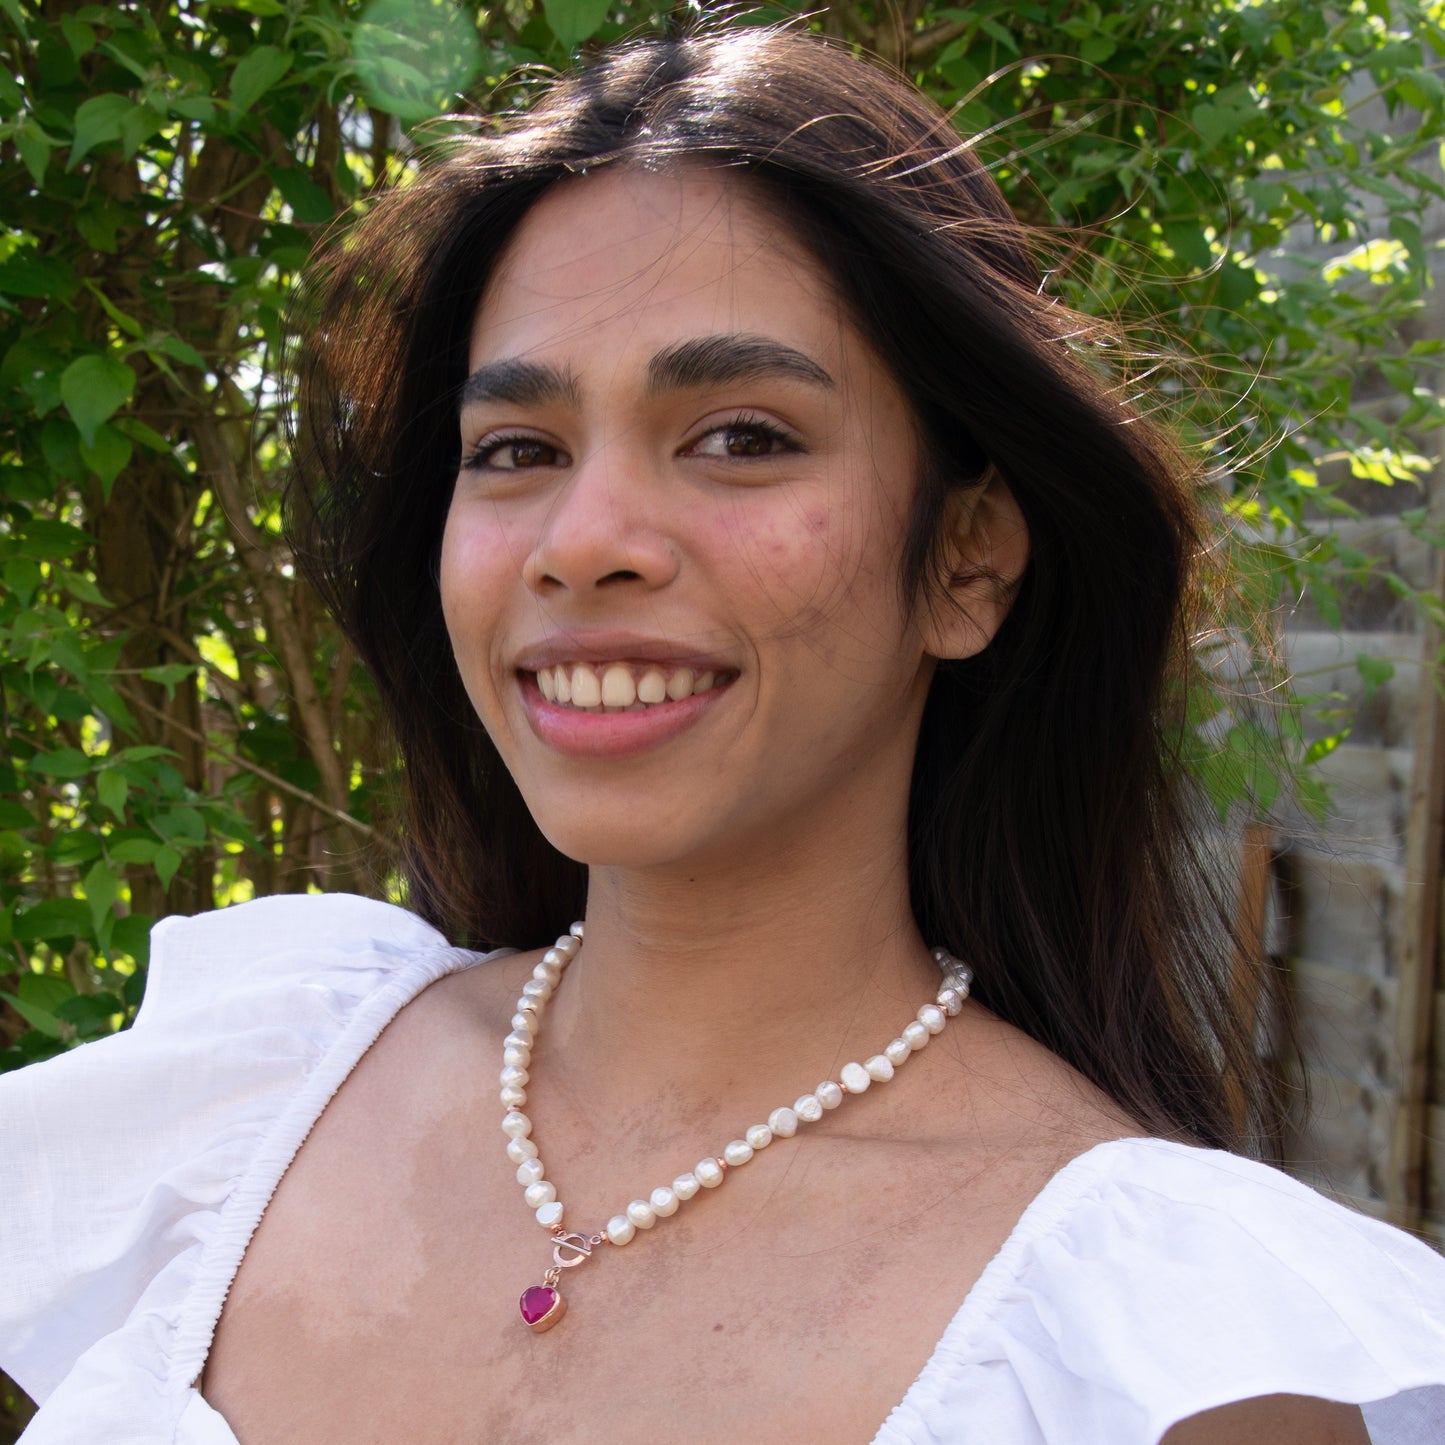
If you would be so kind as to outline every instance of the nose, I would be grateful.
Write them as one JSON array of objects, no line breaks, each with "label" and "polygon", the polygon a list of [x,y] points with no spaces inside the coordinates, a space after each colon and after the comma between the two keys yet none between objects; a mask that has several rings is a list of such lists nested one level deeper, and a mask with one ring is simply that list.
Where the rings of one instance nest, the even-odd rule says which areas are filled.
[{"label": "nose", "polygon": [[668,511],[651,464],[635,448],[620,444],[600,446],[576,464],[564,487],[557,492],[523,571],[526,584],[538,596],[554,598],[568,592],[580,598],[629,587],[648,592],[666,586],[678,573],[678,550],[666,524]]}]

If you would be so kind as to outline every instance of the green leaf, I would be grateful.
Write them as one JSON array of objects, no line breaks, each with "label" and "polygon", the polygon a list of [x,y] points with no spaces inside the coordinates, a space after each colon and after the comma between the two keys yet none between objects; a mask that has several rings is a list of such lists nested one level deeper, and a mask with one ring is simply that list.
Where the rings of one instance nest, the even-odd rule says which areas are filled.
[{"label": "green leaf", "polygon": [[113,906],[120,893],[119,881],[107,862],[102,860],[95,863],[85,874],[81,883],[94,927],[99,931],[104,920],[112,915]]},{"label": "green leaf", "polygon": [[60,1021],[51,1013],[8,992],[0,992],[0,997],[19,1013],[31,1027],[48,1037],[57,1039],[62,1037],[63,1029]]},{"label": "green leaf", "polygon": [[544,0],[544,10],[548,26],[566,50],[574,50],[584,41],[594,34],[604,21],[610,7],[609,0]]},{"label": "green leaf", "polygon": [[21,541],[20,551],[22,555],[42,560],[58,561],[70,558],[78,551],[90,545],[94,539],[79,528],[67,523],[40,518],[28,523]]},{"label": "green leaf", "polygon": [[83,901],[73,898],[57,898],[41,901],[20,914],[15,923],[15,939],[24,942],[39,942],[64,937],[85,936],[89,931],[90,923],[89,912]]},{"label": "green leaf", "polygon": [[[148,839],[132,838],[113,845],[108,849],[109,858],[115,863],[146,865],[152,864],[164,845]],[[109,774],[102,774],[103,779]]]},{"label": "green leaf", "polygon": [[204,841],[206,834],[204,818],[198,810],[191,808],[175,808],[151,817],[150,824],[157,834],[166,839],[200,843]]},{"label": "green leaf", "polygon": [[16,148],[37,189],[43,186],[51,152],[54,144],[39,124],[32,120],[27,122],[14,137]]},{"label": "green leaf", "polygon": [[128,96],[115,93],[106,93],[84,101],[75,112],[74,133],[66,170],[73,170],[89,151],[98,145],[121,138],[123,119],[137,107]]},{"label": "green leaf", "polygon": [[172,335],[167,335],[155,342],[151,348],[152,354],[158,353],[187,365],[193,366],[203,371],[207,369],[207,363],[199,351],[179,337]]},{"label": "green leaf", "polygon": [[6,563],[3,572],[4,585],[22,606],[27,606],[43,581],[42,571],[38,563],[29,558],[16,558]]},{"label": "green leaf", "polygon": [[89,355],[80,357],[66,368],[61,377],[60,388],[62,399],[86,444],[94,447],[97,428],[129,400],[134,390],[136,378],[130,366],[109,356]]},{"label": "green leaf", "polygon": [[335,213],[335,208],[329,195],[300,167],[275,168],[271,173],[271,178],[294,215],[295,220],[303,224],[323,224],[329,222]]},{"label": "green leaf", "polygon": [[141,675],[148,681],[157,683],[165,687],[168,699],[173,698],[175,686],[182,681],[193,676],[200,671],[199,665],[193,664],[172,663],[143,669]]},{"label": "green leaf", "polygon": [[120,329],[132,337],[139,339],[143,334],[143,328],[140,323],[120,308],[106,296],[102,288],[93,281],[87,280],[84,285],[95,297],[108,317]]},{"label": "green leaf", "polygon": [[92,995],[74,994],[55,1010],[55,1017],[76,1027],[78,1035],[91,1036],[110,1031],[114,1018],[124,1013],[125,1005],[114,993],[103,992]]},{"label": "green leaf", "polygon": [[94,47],[96,39],[95,31],[91,26],[71,16],[67,15],[60,18],[60,28],[75,58],[80,59]]},{"label": "green leaf", "polygon": [[73,270],[65,263],[49,257],[39,257],[28,251],[16,252],[0,265],[0,292],[15,296],[38,297],[51,297],[67,301],[77,288]]},{"label": "green leaf", "polygon": [[170,846],[162,846],[157,851],[153,865],[163,889],[168,888],[182,861],[180,853]]},{"label": "green leaf", "polygon": [[123,773],[116,769],[107,769],[98,774],[96,783],[99,800],[117,819],[123,821],[126,801],[129,790],[129,784]]},{"label": "green leaf", "polygon": [[94,760],[80,749],[64,748],[55,751],[38,753],[29,763],[30,770],[42,776],[64,779],[71,779],[86,775],[92,770]]},{"label": "green leaf", "polygon": [[268,91],[274,87],[291,69],[293,57],[290,52],[271,45],[261,45],[250,49],[237,64],[231,76],[231,101],[238,113],[245,113]]},{"label": "green leaf", "polygon": [[108,500],[115,480],[132,457],[132,442],[113,427],[103,424],[96,429],[94,444],[81,443],[80,454],[85,463],[102,483],[103,495]]},{"label": "green leaf", "polygon": [[75,992],[73,985],[65,978],[52,973],[22,972],[15,991],[25,1002],[57,1013],[67,1000],[73,997]]},{"label": "green leaf", "polygon": [[1361,653],[1356,658],[1357,671],[1365,684],[1365,700],[1371,699],[1379,688],[1389,682],[1395,676],[1395,666],[1390,660]]}]

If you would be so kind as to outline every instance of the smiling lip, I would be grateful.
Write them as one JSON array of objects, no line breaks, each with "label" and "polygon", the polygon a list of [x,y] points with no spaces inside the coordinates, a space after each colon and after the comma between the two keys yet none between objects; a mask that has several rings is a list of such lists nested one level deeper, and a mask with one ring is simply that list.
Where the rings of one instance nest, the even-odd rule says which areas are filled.
[{"label": "smiling lip", "polygon": [[666,742],[692,726],[721,700],[733,681],[733,674],[718,680],[708,690],[657,704],[617,710],[583,709],[545,699],[538,684],[536,674],[523,670],[518,673],[521,695],[528,721],[535,735],[548,746],[570,757],[620,759],[639,754]]},{"label": "smiling lip", "polygon": [[565,755],[588,758],[622,758],[640,753],[678,736],[716,706],[738,674],[735,666],[716,656],[680,653],[677,644],[624,632],[559,633],[521,651],[514,665],[525,712],[534,734],[544,743]]}]

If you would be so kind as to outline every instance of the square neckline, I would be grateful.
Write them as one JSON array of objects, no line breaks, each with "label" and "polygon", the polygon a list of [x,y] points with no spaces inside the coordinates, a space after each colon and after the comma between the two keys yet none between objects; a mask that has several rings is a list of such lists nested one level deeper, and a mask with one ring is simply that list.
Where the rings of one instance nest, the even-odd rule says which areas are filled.
[{"label": "square neckline", "polygon": [[[220,1225],[204,1250],[177,1326],[167,1373],[169,1387],[181,1390],[175,1421],[176,1440],[187,1416],[196,1412],[205,1423],[207,1445],[241,1445],[221,1412],[206,1399],[199,1386],[227,1295],[268,1205],[303,1144],[346,1079],[399,1012],[433,982],[518,952],[508,947],[481,955],[445,944],[414,959],[365,1000],[269,1130],[251,1163],[220,1209]],[[956,1339],[986,1317],[1031,1242],[1059,1225],[1078,1196],[1098,1174],[1095,1156],[1120,1145],[1167,1142],[1134,1137],[1103,1141],[1062,1164],[1030,1200],[1001,1245],[977,1277],[916,1376],[870,1438],[868,1445],[912,1445],[901,1425],[917,1414]]]}]

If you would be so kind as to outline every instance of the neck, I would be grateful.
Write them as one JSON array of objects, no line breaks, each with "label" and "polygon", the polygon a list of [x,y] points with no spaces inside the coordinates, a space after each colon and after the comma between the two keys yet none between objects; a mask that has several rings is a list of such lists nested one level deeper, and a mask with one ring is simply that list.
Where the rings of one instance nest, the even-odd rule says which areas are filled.
[{"label": "neck", "polygon": [[901,823],[890,848],[870,829],[853,843],[826,827],[813,828],[805,839],[747,861],[685,870],[591,869],[584,947],[549,1010],[547,1066],[554,1086],[623,1118],[647,1111],[658,1126],[692,1130],[715,1120],[721,1124],[789,1101],[852,1059],[878,1052],[932,995],[938,973],[911,919]]}]

